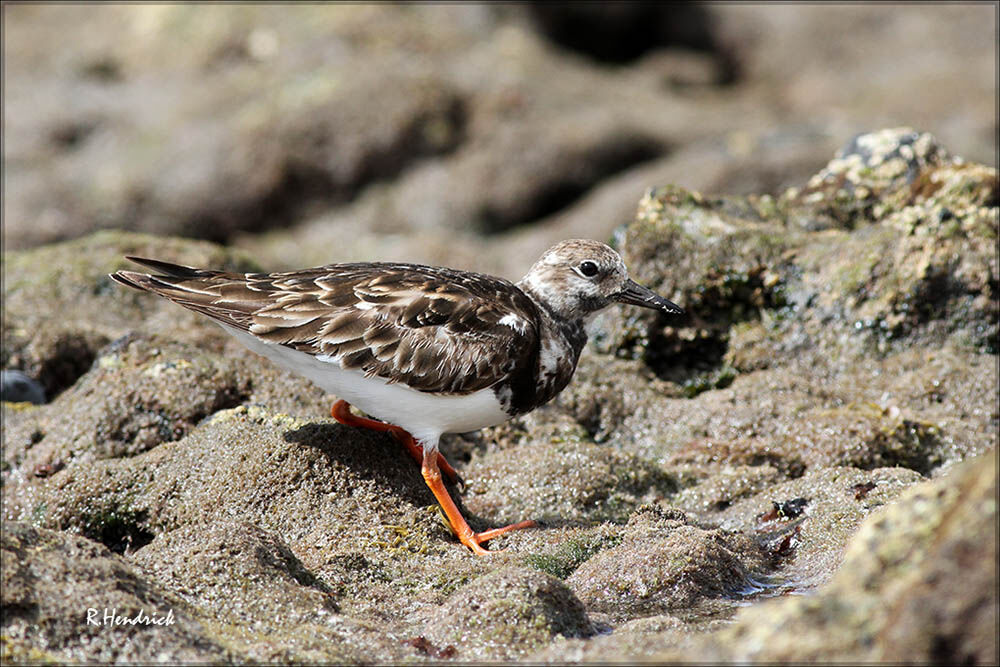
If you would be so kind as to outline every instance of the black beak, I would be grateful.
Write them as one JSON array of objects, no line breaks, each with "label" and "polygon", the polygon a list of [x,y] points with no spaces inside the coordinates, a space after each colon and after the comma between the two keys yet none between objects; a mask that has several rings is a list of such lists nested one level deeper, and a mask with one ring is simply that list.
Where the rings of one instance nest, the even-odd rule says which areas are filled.
[{"label": "black beak", "polygon": [[679,306],[629,279],[622,291],[613,297],[614,300],[624,303],[657,310],[667,314],[683,314],[684,310]]}]

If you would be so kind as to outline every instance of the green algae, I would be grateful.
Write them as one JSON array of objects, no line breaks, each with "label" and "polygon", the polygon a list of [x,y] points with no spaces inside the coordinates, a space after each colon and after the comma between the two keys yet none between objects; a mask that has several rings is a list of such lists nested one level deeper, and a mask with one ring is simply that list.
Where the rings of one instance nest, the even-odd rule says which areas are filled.
[{"label": "green algae", "polygon": [[565,580],[584,562],[600,551],[617,546],[621,541],[621,535],[607,529],[601,528],[559,543],[553,550],[548,552],[528,554],[522,558],[524,564],[554,577]]}]

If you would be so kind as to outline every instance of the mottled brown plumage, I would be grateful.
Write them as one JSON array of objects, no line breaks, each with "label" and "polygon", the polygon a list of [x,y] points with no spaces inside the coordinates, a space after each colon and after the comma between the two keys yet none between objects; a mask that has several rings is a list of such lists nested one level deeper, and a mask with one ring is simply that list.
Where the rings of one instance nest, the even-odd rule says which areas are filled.
[{"label": "mottled brown plumage", "polygon": [[[512,371],[517,359],[537,345],[536,306],[510,282],[478,274],[407,264],[367,263],[333,265],[296,272],[238,274],[181,267],[147,259],[129,258],[164,273],[161,277],[123,271],[112,276],[125,284],[153,291],[177,303],[273,343],[282,344],[312,355],[337,358],[343,367],[404,384],[421,391],[464,394],[494,385]],[[499,324],[500,319],[515,312],[526,324],[521,330]]]}]

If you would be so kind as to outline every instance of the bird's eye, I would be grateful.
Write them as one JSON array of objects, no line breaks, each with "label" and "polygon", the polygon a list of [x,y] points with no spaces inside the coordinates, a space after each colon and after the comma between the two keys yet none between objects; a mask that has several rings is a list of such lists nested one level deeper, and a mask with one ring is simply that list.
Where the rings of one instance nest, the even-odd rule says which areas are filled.
[{"label": "bird's eye", "polygon": [[591,277],[596,276],[599,270],[597,265],[595,262],[588,260],[582,262],[579,266],[579,271],[583,276],[587,277]]}]

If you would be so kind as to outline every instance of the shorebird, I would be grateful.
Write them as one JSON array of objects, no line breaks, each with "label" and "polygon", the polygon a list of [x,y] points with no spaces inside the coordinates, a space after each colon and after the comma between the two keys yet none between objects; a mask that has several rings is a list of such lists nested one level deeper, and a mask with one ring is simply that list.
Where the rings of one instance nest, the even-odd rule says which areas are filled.
[{"label": "shorebird", "polygon": [[[146,258],[127,258],[158,273],[154,275],[119,270],[110,277],[126,286],[149,291],[209,317],[253,351],[307,378],[338,399],[330,413],[341,424],[391,432],[421,465],[422,476],[442,508],[457,538],[477,555],[489,553],[481,544],[510,531],[537,525],[530,520],[477,533],[472,530],[443,484],[441,470],[454,481],[461,480],[437,449],[441,434],[471,432],[528,412],[551,400],[570,382],[587,337],[584,324],[614,301],[654,309],[666,314],[681,314],[683,309],[631,280],[622,259],[611,247],[596,241],[579,239],[560,242],[545,252],[518,283],[482,274],[408,263],[345,263],[288,272],[243,274],[194,268]],[[375,420],[354,415],[349,407],[354,405]]]}]

